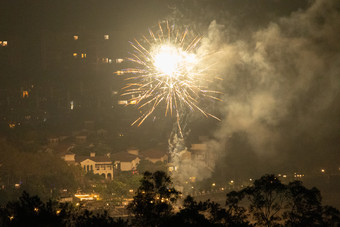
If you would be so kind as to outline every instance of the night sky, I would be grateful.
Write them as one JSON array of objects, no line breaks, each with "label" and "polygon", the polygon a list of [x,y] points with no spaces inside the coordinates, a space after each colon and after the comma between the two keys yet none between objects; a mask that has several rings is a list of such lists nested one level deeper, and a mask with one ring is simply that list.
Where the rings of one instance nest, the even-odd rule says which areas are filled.
[{"label": "night sky", "polygon": [[[187,27],[203,37],[200,48],[212,54],[207,61],[214,65],[211,72],[224,80],[210,85],[212,89],[223,92],[222,101],[214,104],[214,112],[222,121],[205,118],[197,112],[187,118],[188,142],[198,143],[198,136],[207,136],[208,152],[215,154],[216,169],[215,177],[260,175],[266,173],[320,172],[322,168],[336,172],[340,167],[340,44],[339,40],[340,28],[340,2],[336,0],[298,1],[294,0],[188,0],[108,1],[82,0],[54,1],[50,0],[20,1],[2,0],[0,10],[0,41],[20,36],[28,40],[29,45],[23,45],[21,50],[27,59],[15,68],[7,69],[2,65],[0,80],[2,90],[12,87],[14,80],[18,87],[31,82],[43,85],[43,81],[49,81],[48,76],[40,68],[40,38],[42,34],[87,31],[93,33],[104,31],[124,31],[128,39],[140,36],[160,21],[168,20],[178,25]],[[172,128],[171,120],[165,121],[154,118],[138,128],[130,128],[129,124],[120,126],[134,135],[140,135],[140,141],[147,140],[153,143],[161,142],[166,143]],[[114,68],[111,73],[104,77],[97,77],[94,83],[98,90],[112,82]],[[57,79],[53,82],[56,87],[64,87],[66,79]],[[129,52],[126,46],[115,49],[119,54]],[[127,44],[129,40],[122,40],[117,37],[117,42]],[[208,104],[202,103],[203,107],[210,108]],[[101,112],[103,117],[109,113]]]}]

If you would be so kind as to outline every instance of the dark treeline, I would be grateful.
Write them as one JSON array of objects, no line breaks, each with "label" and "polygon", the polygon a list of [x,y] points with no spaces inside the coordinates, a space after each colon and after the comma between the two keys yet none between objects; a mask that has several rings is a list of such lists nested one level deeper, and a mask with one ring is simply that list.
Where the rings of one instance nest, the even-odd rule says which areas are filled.
[{"label": "dark treeline", "polygon": [[269,226],[337,226],[340,222],[340,213],[336,208],[322,205],[320,191],[316,188],[308,189],[298,180],[285,185],[273,175],[266,175],[255,181],[253,185],[238,191],[229,192],[226,196],[226,204],[222,205],[209,200],[202,202],[195,201],[193,197],[188,196],[180,203],[181,194],[173,187],[171,179],[165,172],[157,171],[153,173],[145,172],[133,200],[128,206],[130,216],[127,220],[119,219],[114,219],[105,212],[97,213],[75,207],[69,204],[62,204],[50,201],[45,203],[36,196],[30,196],[25,191],[18,201],[10,202],[0,210],[0,226],[7,226]]}]

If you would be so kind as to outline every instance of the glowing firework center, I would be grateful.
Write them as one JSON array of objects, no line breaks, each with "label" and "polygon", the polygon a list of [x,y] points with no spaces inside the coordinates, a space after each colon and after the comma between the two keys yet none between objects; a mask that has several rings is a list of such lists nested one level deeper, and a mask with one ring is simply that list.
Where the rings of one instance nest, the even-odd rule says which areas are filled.
[{"label": "glowing firework center", "polygon": [[156,68],[159,72],[159,76],[169,77],[174,79],[181,80],[181,77],[188,75],[188,72],[194,68],[197,62],[195,54],[190,54],[186,52],[179,48],[169,45],[161,45],[154,50],[151,54],[155,58],[153,63]]},{"label": "glowing firework center", "polygon": [[174,30],[174,26],[170,26],[166,23],[166,30],[162,30],[164,25],[159,24],[159,30],[156,34],[149,30],[150,38],[143,36],[143,40],[136,40],[130,43],[134,51],[127,60],[133,63],[136,67],[117,72],[118,75],[125,74],[131,75],[125,80],[129,81],[123,89],[124,91],[123,96],[130,96],[129,103],[136,103],[142,115],[131,124],[136,124],[141,125],[155,110],[161,103],[165,104],[165,115],[175,113],[179,130],[181,132],[179,121],[185,106],[192,110],[198,110],[206,117],[210,116],[216,118],[199,107],[200,101],[206,98],[220,100],[213,95],[219,92],[209,90],[206,86],[204,76],[206,68],[202,67],[203,56],[196,55],[197,47],[201,38],[198,36],[192,39],[186,40],[188,30],[182,33]]}]

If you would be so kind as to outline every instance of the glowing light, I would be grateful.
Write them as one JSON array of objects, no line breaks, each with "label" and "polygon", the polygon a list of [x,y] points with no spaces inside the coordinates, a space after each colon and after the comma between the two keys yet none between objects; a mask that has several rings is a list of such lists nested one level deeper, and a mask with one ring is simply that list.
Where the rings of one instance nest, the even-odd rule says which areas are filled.
[{"label": "glowing light", "polygon": [[134,40],[131,44],[134,51],[127,60],[135,64],[136,68],[130,68],[122,70],[116,72],[117,75],[128,74],[127,82],[129,81],[123,89],[124,91],[123,96],[131,96],[130,101],[135,100],[138,107],[142,114],[132,125],[137,124],[139,127],[160,105],[164,105],[165,109],[165,115],[171,115],[175,114],[178,126],[180,130],[179,122],[180,116],[185,108],[192,110],[197,110],[207,117],[209,116],[219,120],[218,118],[208,113],[199,106],[199,102],[205,99],[221,100],[215,96],[221,92],[209,90],[207,86],[208,82],[212,81],[215,76],[212,75],[207,78],[207,70],[211,67],[203,64],[208,55],[198,52],[199,43],[201,39],[198,35],[191,39],[188,30],[181,32],[167,22],[163,23],[159,23],[159,30],[155,33],[149,29],[150,37],[144,36],[142,40]]}]

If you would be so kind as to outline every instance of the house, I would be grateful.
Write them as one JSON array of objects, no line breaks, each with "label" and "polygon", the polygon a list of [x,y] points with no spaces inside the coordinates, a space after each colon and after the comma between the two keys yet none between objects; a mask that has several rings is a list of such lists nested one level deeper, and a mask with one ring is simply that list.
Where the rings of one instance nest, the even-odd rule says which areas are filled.
[{"label": "house", "polygon": [[96,154],[91,152],[90,156],[76,156],[75,154],[69,153],[64,156],[64,160],[68,163],[72,163],[79,164],[85,172],[93,172],[94,174],[98,174],[104,176],[105,179],[113,180],[113,166],[112,162],[108,156],[96,156]]},{"label": "house", "polygon": [[114,164],[115,168],[121,171],[133,171],[137,169],[137,165],[139,164],[140,160],[139,156],[126,152],[118,152],[120,153],[111,154],[111,156],[110,157]]},{"label": "house", "polygon": [[54,144],[58,144],[60,140],[58,137],[52,137],[48,138],[48,140],[49,144],[53,145]]},{"label": "house", "polygon": [[215,165],[214,165],[217,158],[216,153],[211,151],[208,147],[206,143],[201,143],[199,144],[192,144],[191,147],[190,152],[191,150],[191,160],[198,161],[200,161],[205,164],[206,167],[211,170],[213,169]]},{"label": "house", "polygon": [[166,150],[159,149],[155,148],[151,149],[144,150],[140,152],[140,156],[144,158],[144,159],[149,161],[153,163],[159,162],[168,163],[168,162],[169,157]]}]

